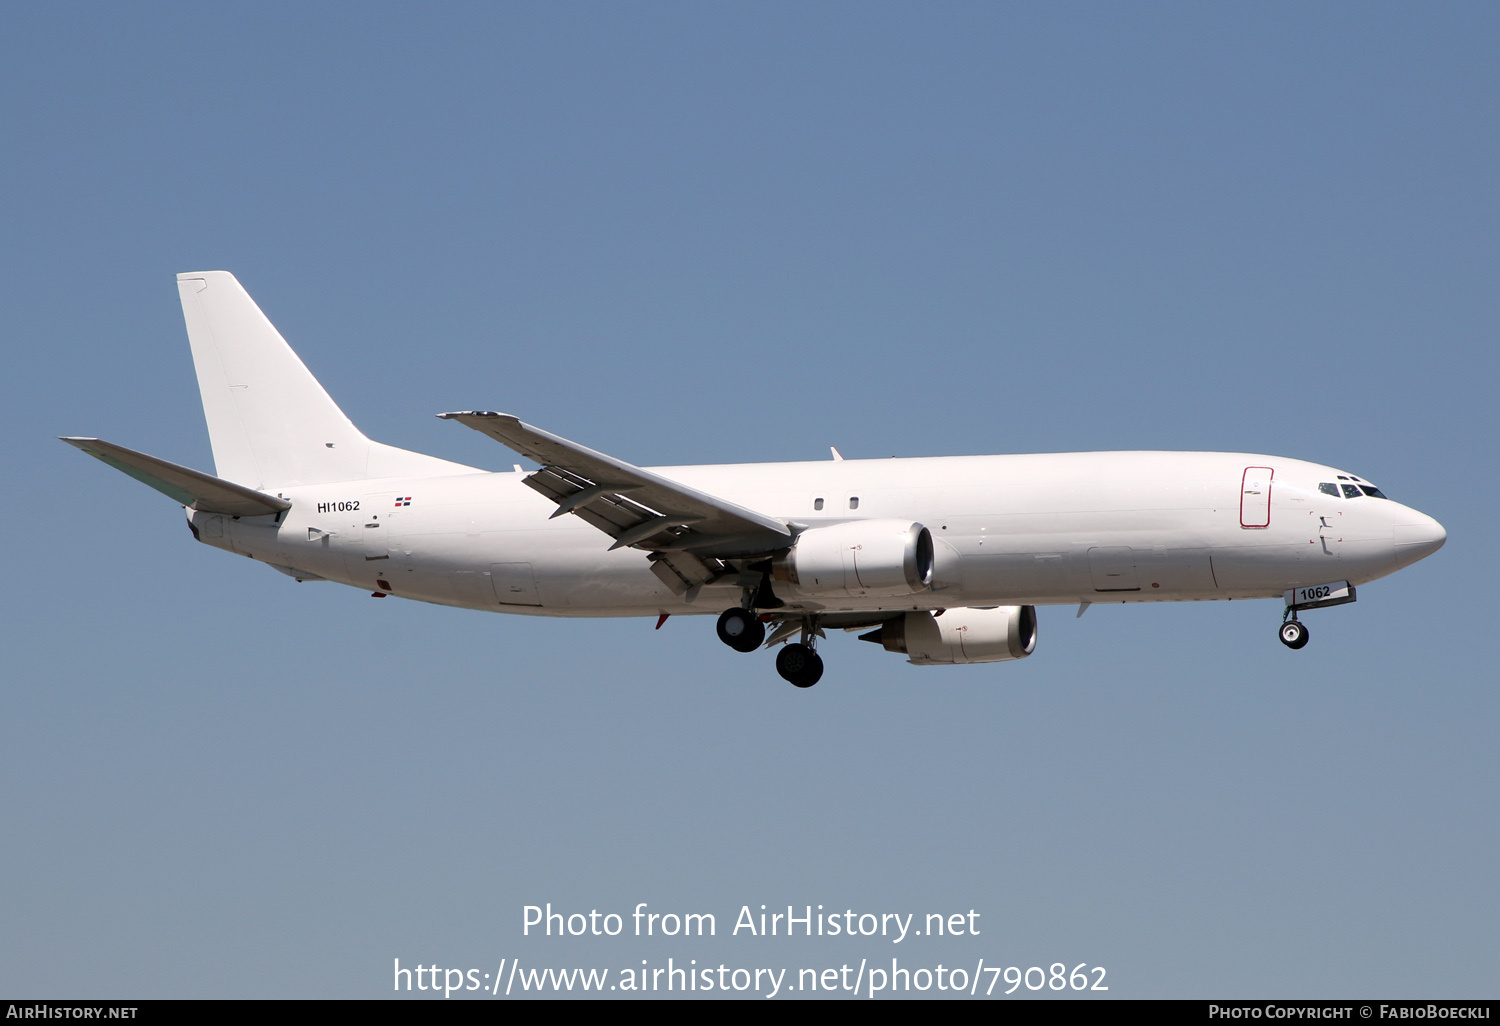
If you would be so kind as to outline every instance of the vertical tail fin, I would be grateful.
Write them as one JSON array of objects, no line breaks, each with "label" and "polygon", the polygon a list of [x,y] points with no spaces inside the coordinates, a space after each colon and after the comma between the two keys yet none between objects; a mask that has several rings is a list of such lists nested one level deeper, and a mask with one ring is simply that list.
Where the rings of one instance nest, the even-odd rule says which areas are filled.
[{"label": "vertical tail fin", "polygon": [[394,476],[427,476],[471,472],[473,468],[373,442],[355,428],[231,273],[222,271],[179,273],[178,285],[218,477],[257,489]]}]

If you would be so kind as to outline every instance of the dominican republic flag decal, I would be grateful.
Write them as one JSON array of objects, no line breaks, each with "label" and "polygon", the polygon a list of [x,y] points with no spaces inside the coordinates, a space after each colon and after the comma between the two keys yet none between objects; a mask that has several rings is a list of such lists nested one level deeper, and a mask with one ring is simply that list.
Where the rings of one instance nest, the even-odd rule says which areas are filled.
[{"label": "dominican republic flag decal", "polygon": [[403,507],[410,506],[412,497],[407,496],[405,497],[396,497],[395,502],[395,507]]}]

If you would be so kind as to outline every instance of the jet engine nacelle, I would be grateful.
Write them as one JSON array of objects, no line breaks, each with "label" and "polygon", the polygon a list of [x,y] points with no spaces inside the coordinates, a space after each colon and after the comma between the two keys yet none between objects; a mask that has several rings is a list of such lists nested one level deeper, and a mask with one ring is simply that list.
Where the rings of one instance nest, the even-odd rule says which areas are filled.
[{"label": "jet engine nacelle", "polygon": [[982,663],[1024,658],[1034,651],[1037,637],[1037,620],[1034,606],[1007,606],[988,608],[954,608],[935,614],[923,611],[909,611],[884,623],[876,630],[860,636],[864,640],[881,643],[887,650],[907,654],[911,663],[920,665]]},{"label": "jet engine nacelle", "polygon": [[931,534],[923,525],[904,520],[873,519],[807,529],[800,534],[793,546],[773,562],[773,577],[792,585],[799,595],[815,597],[895,597],[915,594],[930,589],[933,580],[934,550]]}]

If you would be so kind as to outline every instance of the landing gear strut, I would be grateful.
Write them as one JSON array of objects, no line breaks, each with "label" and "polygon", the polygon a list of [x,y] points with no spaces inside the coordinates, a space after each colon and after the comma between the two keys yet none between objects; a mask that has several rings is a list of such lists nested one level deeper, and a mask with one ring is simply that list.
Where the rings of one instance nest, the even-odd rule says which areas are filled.
[{"label": "landing gear strut", "polygon": [[744,653],[752,652],[761,644],[765,637],[765,626],[752,610],[738,607],[725,610],[720,616],[717,625],[717,633],[720,640],[737,651]]},{"label": "landing gear strut", "polygon": [[1279,630],[1280,641],[1289,648],[1295,650],[1300,649],[1307,645],[1309,640],[1309,633],[1307,628],[1298,621],[1294,610],[1288,610],[1289,619],[1285,619]]}]

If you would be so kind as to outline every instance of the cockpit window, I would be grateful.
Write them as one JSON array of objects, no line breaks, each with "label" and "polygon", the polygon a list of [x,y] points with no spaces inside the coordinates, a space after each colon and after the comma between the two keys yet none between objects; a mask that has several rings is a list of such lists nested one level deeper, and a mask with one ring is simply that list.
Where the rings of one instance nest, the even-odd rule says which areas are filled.
[{"label": "cockpit window", "polygon": [[1337,485],[1327,482],[1319,483],[1319,491],[1325,494],[1338,498],[1340,494]]},{"label": "cockpit window", "polygon": [[1353,498],[1360,497],[1361,493],[1357,486],[1350,484],[1343,484],[1342,489],[1345,498]]},{"label": "cockpit window", "polygon": [[1373,497],[1383,499],[1389,498],[1383,494],[1379,489],[1372,486],[1362,484],[1360,487],[1364,494]]}]

